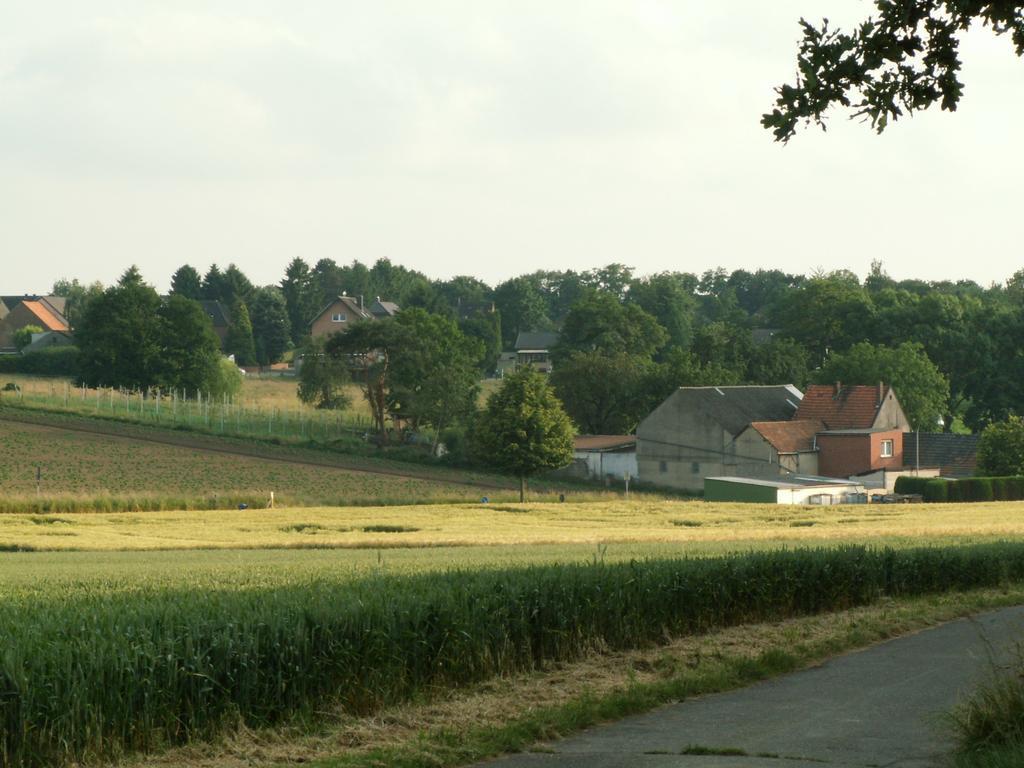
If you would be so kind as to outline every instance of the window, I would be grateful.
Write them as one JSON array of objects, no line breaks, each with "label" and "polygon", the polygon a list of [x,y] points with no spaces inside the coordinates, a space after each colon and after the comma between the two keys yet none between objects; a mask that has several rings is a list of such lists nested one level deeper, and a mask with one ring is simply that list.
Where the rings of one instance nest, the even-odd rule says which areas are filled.
[{"label": "window", "polygon": [[666,473],[667,471],[667,462],[665,461],[660,461],[659,464],[659,472],[662,473]]},{"label": "window", "polygon": [[893,456],[893,440],[881,440],[881,458],[888,458]]},{"label": "window", "polygon": [[332,322],[340,323],[341,322],[346,322],[347,318],[345,313],[336,313],[332,315]]},{"label": "window", "polygon": [[692,462],[691,465],[691,470],[693,474],[699,474],[700,470],[700,464],[697,462]]}]

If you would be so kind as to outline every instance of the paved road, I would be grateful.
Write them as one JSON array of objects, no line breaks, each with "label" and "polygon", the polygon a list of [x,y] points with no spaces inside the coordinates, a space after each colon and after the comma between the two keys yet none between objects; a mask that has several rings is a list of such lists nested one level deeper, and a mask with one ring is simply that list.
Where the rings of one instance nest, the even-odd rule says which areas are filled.
[{"label": "paved road", "polygon": [[[1020,606],[961,620],[828,661],[823,665],[732,692],[700,697],[612,724],[596,727],[570,739],[536,747],[534,752],[502,758],[485,764],[487,768],[799,768],[929,768],[942,765],[952,746],[939,718],[987,672],[993,659],[1002,664],[1009,660],[1015,642],[1024,641],[1024,608]],[[681,755],[694,745],[718,751],[742,751],[745,755]]]}]

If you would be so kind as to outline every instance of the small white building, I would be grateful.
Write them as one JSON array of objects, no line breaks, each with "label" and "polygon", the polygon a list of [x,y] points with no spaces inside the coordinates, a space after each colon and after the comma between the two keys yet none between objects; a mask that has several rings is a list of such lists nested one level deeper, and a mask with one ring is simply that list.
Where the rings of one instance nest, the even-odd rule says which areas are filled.
[{"label": "small white building", "polygon": [[827,478],[796,476],[787,481],[779,481],[728,476],[704,478],[704,495],[706,501],[764,503],[799,505],[824,505],[866,503],[867,497],[864,485],[856,482]]},{"label": "small white building", "polygon": [[574,439],[574,463],[580,467],[585,477],[598,479],[609,477],[620,481],[627,477],[636,480],[637,473],[636,435],[580,435]]}]

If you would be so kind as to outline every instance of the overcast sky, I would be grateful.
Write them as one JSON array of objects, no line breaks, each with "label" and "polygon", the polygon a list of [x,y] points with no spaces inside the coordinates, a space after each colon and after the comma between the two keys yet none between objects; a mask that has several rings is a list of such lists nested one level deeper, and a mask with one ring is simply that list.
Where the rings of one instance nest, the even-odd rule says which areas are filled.
[{"label": "overcast sky", "polygon": [[0,293],[43,292],[60,276],[111,282],[133,261],[160,290],[179,265],[235,262],[258,283],[277,282],[290,258],[374,261],[383,256],[437,278],[469,273],[492,283],[535,269],[584,269],[620,261],[640,271],[779,268],[795,272],[846,268],[865,275],[872,259],[882,259],[892,276],[1000,281],[1024,266],[1021,240],[1024,115],[1024,63],[1015,58],[1009,40],[973,31],[964,46],[966,95],[957,114],[932,112],[896,124],[881,137],[837,114],[827,134],[808,129],[784,148],[758,125],[778,83],[793,79],[800,15],[853,23],[872,9],[862,0],[747,0],[736,4],[694,0],[494,0],[268,1],[33,0],[0,6]]}]

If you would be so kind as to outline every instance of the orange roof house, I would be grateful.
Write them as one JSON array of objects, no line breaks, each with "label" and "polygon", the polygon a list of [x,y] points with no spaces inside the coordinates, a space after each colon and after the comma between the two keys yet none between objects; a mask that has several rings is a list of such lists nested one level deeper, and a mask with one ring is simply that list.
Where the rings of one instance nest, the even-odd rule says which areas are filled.
[{"label": "orange roof house", "polygon": [[8,312],[0,321],[0,349],[7,351],[14,351],[13,337],[16,332],[28,326],[38,326],[44,331],[50,331],[66,333],[70,330],[67,320],[52,304],[43,297],[26,297],[10,308]]}]

